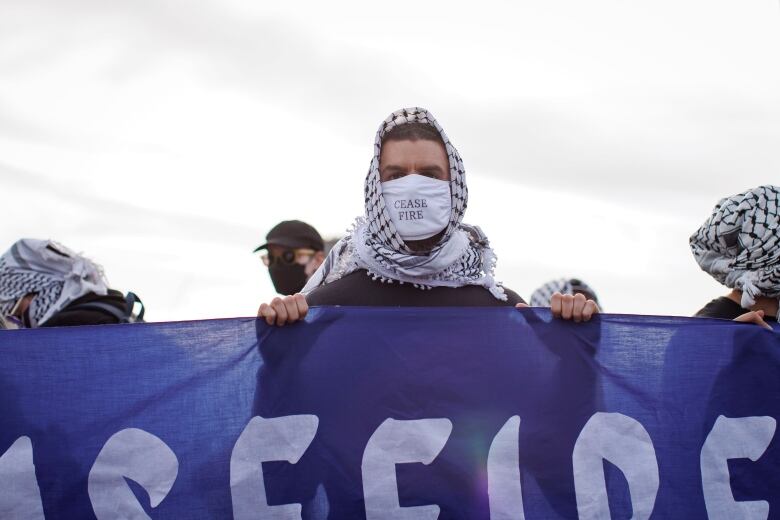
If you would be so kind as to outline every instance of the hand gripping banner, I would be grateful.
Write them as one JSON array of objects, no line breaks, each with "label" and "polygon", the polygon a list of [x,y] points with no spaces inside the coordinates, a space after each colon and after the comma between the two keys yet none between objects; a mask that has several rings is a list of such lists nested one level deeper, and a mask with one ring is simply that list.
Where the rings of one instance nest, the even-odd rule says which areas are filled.
[{"label": "hand gripping banner", "polygon": [[752,325],[706,319],[602,315],[585,325],[552,319],[547,310],[452,308],[331,308],[313,308],[305,322],[275,329],[253,319],[0,331],[0,518],[49,519],[411,519],[535,519],[672,518],[751,519],[780,518],[780,444],[775,426],[780,413],[780,334]]}]

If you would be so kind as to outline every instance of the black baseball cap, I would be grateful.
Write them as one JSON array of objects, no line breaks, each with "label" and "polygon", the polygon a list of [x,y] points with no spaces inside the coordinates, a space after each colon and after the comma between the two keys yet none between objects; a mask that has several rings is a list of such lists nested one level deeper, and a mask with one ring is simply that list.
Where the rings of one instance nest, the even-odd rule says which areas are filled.
[{"label": "black baseball cap", "polygon": [[272,228],[266,236],[266,243],[259,246],[253,251],[256,252],[263,249],[267,249],[269,245],[276,245],[291,248],[308,248],[318,251],[324,251],[324,242],[322,238],[315,228],[304,222],[297,220],[290,220],[281,222]]}]

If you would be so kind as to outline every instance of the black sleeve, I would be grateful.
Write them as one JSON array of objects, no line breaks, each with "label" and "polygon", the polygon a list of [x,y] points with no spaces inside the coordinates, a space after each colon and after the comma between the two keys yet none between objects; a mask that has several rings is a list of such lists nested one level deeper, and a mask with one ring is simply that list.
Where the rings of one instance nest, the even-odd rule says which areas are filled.
[{"label": "black sleeve", "polygon": [[508,297],[507,301],[507,305],[511,305],[513,306],[519,303],[526,303],[522,297],[512,290],[508,288],[504,287],[504,291]]},{"label": "black sleeve", "polygon": [[715,318],[731,320],[749,311],[742,308],[739,304],[726,297],[720,297],[713,300],[706,305],[695,314],[695,317],[700,317]]}]

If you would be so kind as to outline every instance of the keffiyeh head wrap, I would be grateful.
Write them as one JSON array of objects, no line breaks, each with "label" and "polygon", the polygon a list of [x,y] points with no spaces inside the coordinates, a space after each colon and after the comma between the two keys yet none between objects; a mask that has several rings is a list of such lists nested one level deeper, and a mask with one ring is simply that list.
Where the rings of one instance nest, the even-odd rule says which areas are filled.
[{"label": "keffiyeh head wrap", "polygon": [[700,267],[725,286],[742,291],[742,307],[748,309],[754,305],[757,297],[762,296],[773,298],[780,297],[780,188],[770,185],[765,185],[719,201],[712,215],[690,239],[690,246],[694,256]]},{"label": "keffiyeh head wrap", "polygon": [[[498,299],[507,300],[502,287],[494,280],[496,258],[486,237],[479,228],[462,223],[468,197],[463,162],[441,127],[427,110],[416,107],[396,111],[382,123],[376,135],[374,153],[365,183],[365,217],[358,217],[347,235],[335,245],[324,262],[302,290],[307,293],[319,286],[336,280],[358,269],[365,269],[373,278],[389,283],[395,281],[412,284],[420,288],[439,286],[457,287],[467,285],[482,285]],[[451,204],[450,220],[440,241],[430,252],[421,253],[412,251],[399,235],[385,206],[380,177],[379,166],[383,138],[394,127],[410,123],[421,123],[433,127],[442,138],[449,161]]]},{"label": "keffiyeh head wrap", "polygon": [[11,311],[18,300],[29,294],[36,294],[29,305],[29,315],[33,326],[39,326],[76,299],[90,292],[101,295],[107,294],[108,287],[100,267],[88,259],[73,252],[61,245],[47,240],[23,239],[18,241],[0,257],[0,314],[5,316]]},{"label": "keffiyeh head wrap", "polygon": [[577,293],[581,293],[589,299],[599,303],[594,290],[584,282],[578,279],[573,279],[561,278],[559,279],[551,280],[540,287],[533,292],[530,298],[530,305],[534,307],[549,307],[551,303],[551,297],[556,292],[573,295]]}]

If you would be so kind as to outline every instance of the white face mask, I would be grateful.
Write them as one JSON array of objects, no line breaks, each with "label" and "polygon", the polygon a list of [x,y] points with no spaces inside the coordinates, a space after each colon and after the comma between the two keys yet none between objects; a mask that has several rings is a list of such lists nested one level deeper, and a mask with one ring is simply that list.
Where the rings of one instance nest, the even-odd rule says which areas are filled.
[{"label": "white face mask", "polygon": [[399,179],[382,182],[381,187],[387,210],[396,229],[404,241],[425,239],[435,235],[447,227],[451,213],[450,181],[435,179],[418,174],[409,174]]}]

